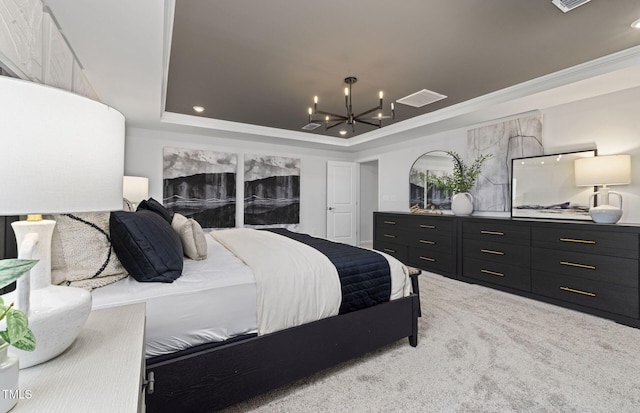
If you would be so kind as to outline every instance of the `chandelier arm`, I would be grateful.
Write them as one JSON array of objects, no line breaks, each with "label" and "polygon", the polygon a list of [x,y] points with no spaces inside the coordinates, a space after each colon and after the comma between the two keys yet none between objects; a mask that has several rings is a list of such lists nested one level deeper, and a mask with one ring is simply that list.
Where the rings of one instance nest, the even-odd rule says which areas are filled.
[{"label": "chandelier arm", "polygon": [[341,120],[348,120],[348,117],[341,115],[336,114],[329,112],[322,111],[320,110],[316,110],[315,113],[316,114],[326,115],[332,117],[337,118]]},{"label": "chandelier arm", "polygon": [[343,121],[339,121],[331,125],[326,126],[325,129],[326,130],[332,129],[333,128],[339,125],[341,125],[345,122]]},{"label": "chandelier arm", "polygon": [[368,121],[359,119],[355,119],[358,123],[362,123],[365,124],[379,128],[381,127],[381,125],[377,123],[373,123]]},{"label": "chandelier arm", "polygon": [[358,119],[363,116],[378,110],[382,110],[382,106],[378,106],[373,108],[354,116],[354,119]]}]

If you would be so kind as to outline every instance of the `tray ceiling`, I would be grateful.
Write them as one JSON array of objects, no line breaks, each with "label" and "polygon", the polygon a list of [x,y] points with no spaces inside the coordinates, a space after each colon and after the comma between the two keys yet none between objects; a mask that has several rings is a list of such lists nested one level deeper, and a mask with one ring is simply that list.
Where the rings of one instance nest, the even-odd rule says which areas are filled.
[{"label": "tray ceiling", "polygon": [[[378,90],[385,91],[384,115],[389,114],[391,102],[424,89],[447,95],[446,99],[418,108],[396,103],[396,119],[382,121],[387,125],[434,111],[638,45],[640,41],[640,32],[629,25],[640,16],[640,2],[629,0],[608,1],[594,0],[567,13],[561,11],[548,0],[516,0],[452,1],[430,0],[395,2],[366,0],[307,2],[297,0],[247,1],[223,1],[176,0],[167,79],[165,111],[169,112],[294,131],[312,135],[339,136],[340,127],[325,131],[324,126],[311,131],[301,129],[308,123],[308,110],[317,94],[320,109],[341,114],[345,112],[343,78],[356,75],[358,82],[353,85],[353,111],[357,113],[378,105]],[[377,129],[358,123],[354,134],[349,127],[346,139]],[[205,112],[195,113],[193,105],[204,106]]]}]

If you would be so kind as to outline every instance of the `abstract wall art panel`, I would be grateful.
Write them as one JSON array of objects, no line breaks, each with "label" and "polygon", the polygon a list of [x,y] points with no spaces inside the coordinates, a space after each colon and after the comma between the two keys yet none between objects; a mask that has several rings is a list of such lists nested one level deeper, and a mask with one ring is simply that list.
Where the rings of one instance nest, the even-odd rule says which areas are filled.
[{"label": "abstract wall art panel", "polygon": [[300,220],[300,159],[272,156],[245,154],[244,159],[244,224],[248,227],[264,226],[275,227],[285,227],[291,229],[296,229]]},{"label": "abstract wall art panel", "polygon": [[484,162],[481,174],[475,186],[471,191],[474,198],[474,209],[478,211],[490,211],[507,212],[511,210],[510,195],[511,159],[540,155],[543,154],[542,133],[542,114],[533,114],[469,130],[467,134],[467,152],[464,160],[470,165],[479,155],[489,153],[493,155]]},{"label": "abstract wall art panel", "polygon": [[204,228],[210,229],[236,227],[236,182],[237,156],[233,154],[200,150],[165,147],[163,151],[163,204],[170,210],[195,219]]}]

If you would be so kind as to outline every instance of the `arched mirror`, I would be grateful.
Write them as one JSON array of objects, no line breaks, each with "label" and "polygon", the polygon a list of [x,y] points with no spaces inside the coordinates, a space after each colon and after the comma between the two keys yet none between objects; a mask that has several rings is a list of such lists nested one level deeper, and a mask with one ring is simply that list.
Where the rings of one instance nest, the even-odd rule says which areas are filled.
[{"label": "arched mirror", "polygon": [[433,178],[437,176],[442,176],[446,174],[451,175],[453,171],[453,157],[445,151],[429,151],[419,157],[411,167],[409,179],[410,189],[410,208],[416,206],[421,209],[428,209],[443,210],[451,208],[451,198],[449,194],[433,185]]}]

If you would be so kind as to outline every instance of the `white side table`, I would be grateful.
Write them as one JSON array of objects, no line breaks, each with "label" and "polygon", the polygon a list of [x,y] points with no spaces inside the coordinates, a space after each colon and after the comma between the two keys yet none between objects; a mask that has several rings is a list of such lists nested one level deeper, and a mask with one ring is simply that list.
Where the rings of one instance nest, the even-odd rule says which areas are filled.
[{"label": "white side table", "polygon": [[114,412],[124,413],[144,411],[144,396],[141,390],[144,371],[144,350],[145,304],[141,303],[92,311],[78,338],[64,353],[54,359],[42,364],[21,370],[19,380],[20,400],[10,413],[37,412],[85,413]]}]

